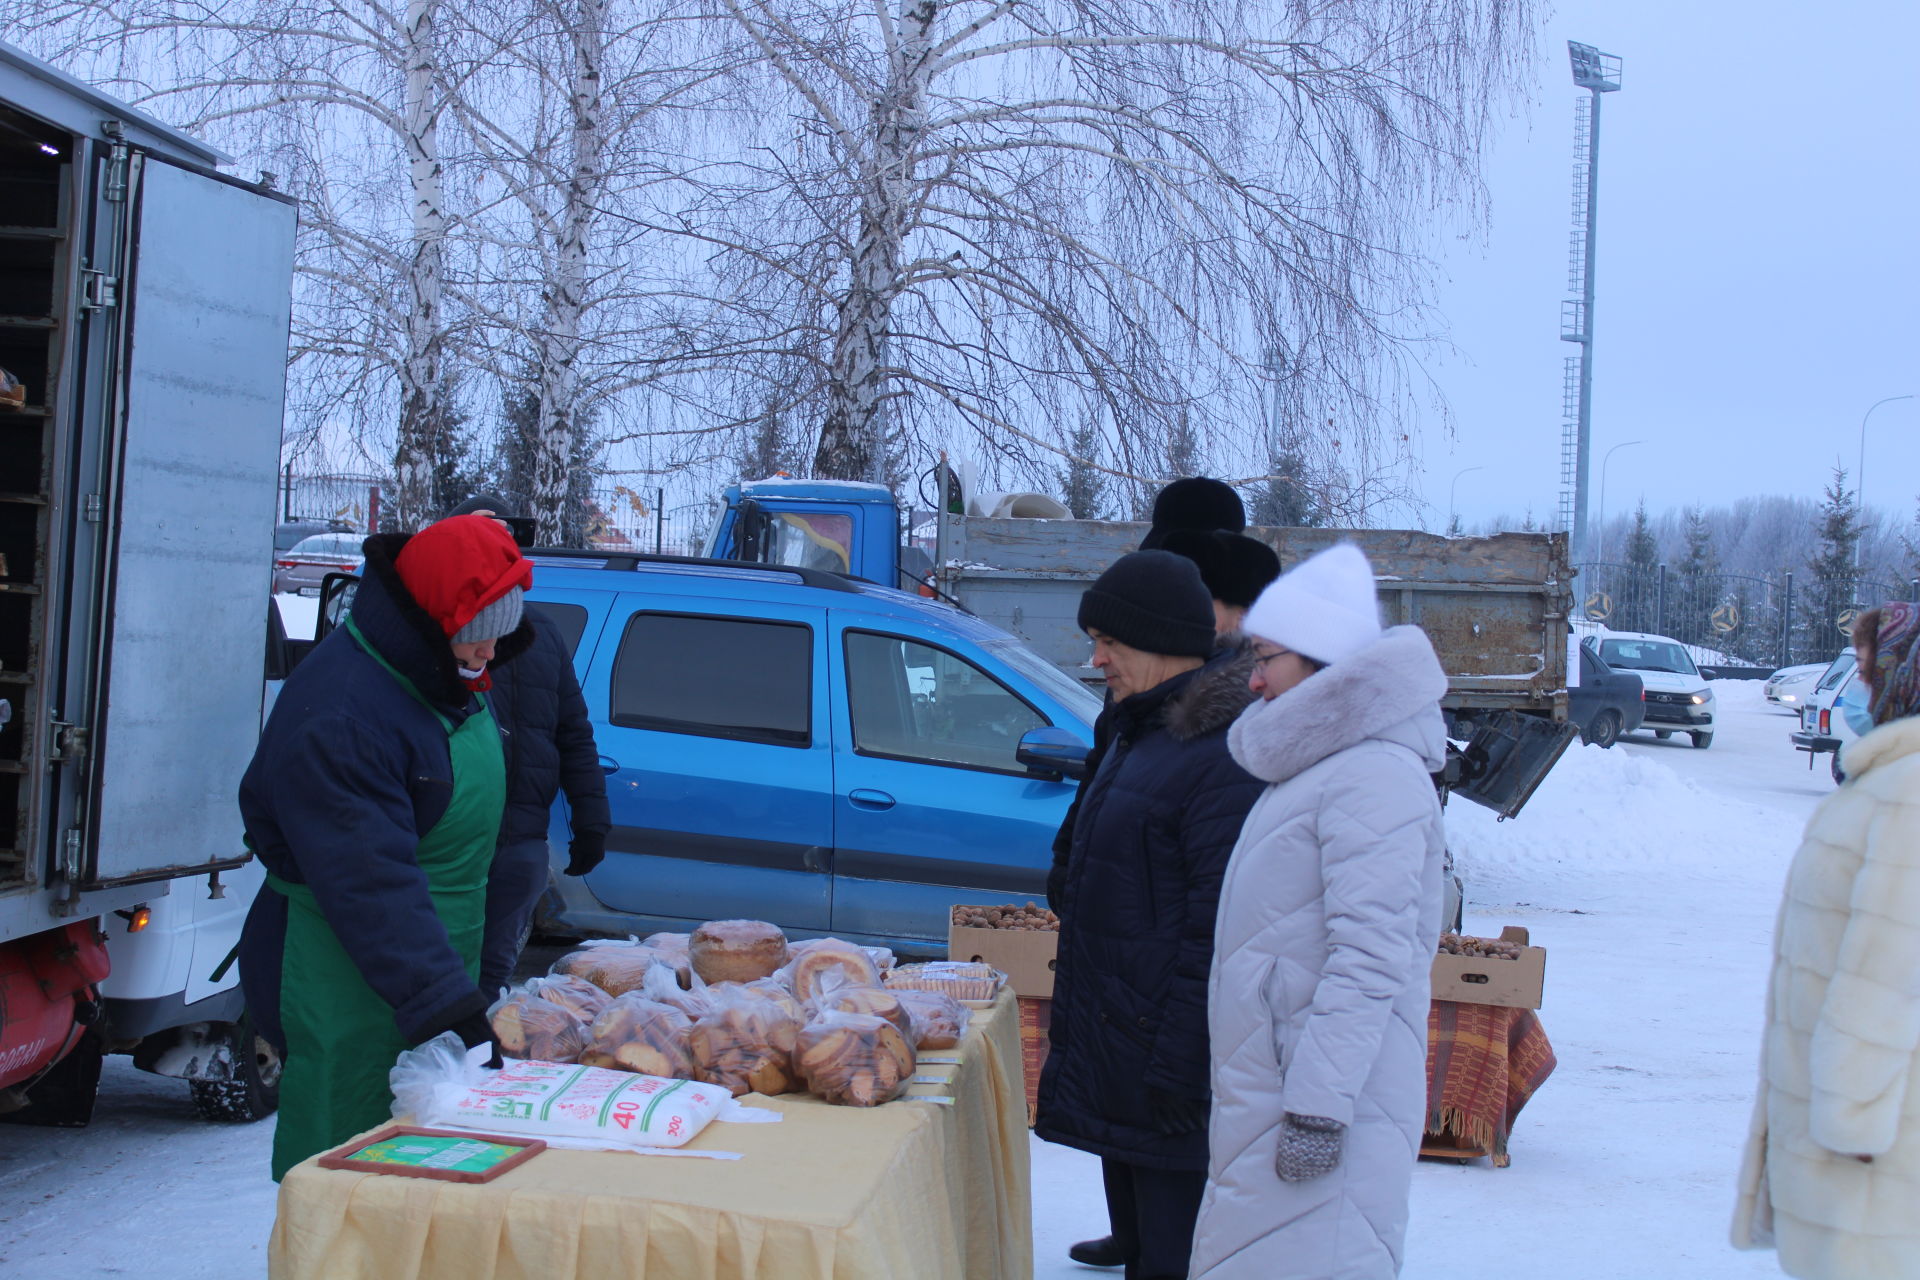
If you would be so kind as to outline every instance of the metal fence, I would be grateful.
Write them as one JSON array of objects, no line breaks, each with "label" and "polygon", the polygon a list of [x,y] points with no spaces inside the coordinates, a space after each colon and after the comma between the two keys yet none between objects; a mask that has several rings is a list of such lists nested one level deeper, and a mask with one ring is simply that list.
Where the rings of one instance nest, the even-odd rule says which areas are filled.
[{"label": "metal fence", "polygon": [[1853,617],[1862,609],[1893,600],[1920,600],[1920,578],[1902,584],[1861,577],[1827,578],[1787,573],[1774,577],[1715,572],[1692,573],[1663,564],[1652,567],[1616,562],[1591,562],[1577,565],[1575,626],[1666,635],[1685,644],[1698,665],[1722,668],[1768,669],[1832,659],[1849,643]]}]

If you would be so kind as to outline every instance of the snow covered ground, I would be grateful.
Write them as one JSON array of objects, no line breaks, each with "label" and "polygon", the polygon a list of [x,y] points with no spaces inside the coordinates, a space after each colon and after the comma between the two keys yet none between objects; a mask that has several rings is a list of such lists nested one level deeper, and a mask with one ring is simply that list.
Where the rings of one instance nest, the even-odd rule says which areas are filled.
[{"label": "snow covered ground", "polygon": [[[1833,785],[1786,744],[1791,718],[1764,703],[1758,683],[1718,683],[1722,722],[1709,751],[1637,734],[1612,751],[1574,747],[1517,819],[1503,824],[1465,802],[1449,809],[1450,836],[1468,885],[1470,933],[1523,923],[1549,952],[1544,1020],[1561,1065],[1522,1115],[1513,1138],[1511,1168],[1422,1164],[1416,1173],[1406,1278],[1436,1280],[1483,1266],[1543,1280],[1714,1280],[1778,1275],[1770,1254],[1737,1254],[1723,1242],[1753,1089],[1770,932],[1784,870],[1808,814]],[[79,1132],[0,1127],[0,1275],[82,1277],[138,1274],[151,1280],[262,1276],[275,1192],[265,1175],[271,1126],[211,1127],[195,1118],[184,1084],[142,1075],[120,1058],[109,1061],[94,1125]],[[1036,1141],[1033,1150],[1037,1276],[1045,1280],[1101,1274],[1066,1261],[1067,1244],[1106,1231],[1096,1161]]]}]

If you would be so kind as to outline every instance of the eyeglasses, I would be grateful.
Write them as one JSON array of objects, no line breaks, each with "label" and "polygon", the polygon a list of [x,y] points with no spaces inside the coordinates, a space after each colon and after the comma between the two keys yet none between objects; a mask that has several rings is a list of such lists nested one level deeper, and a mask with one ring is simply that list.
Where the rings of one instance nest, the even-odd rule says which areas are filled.
[{"label": "eyeglasses", "polygon": [[1253,668],[1264,673],[1265,665],[1276,659],[1294,655],[1294,651],[1280,648],[1269,653],[1263,654],[1255,653]]}]

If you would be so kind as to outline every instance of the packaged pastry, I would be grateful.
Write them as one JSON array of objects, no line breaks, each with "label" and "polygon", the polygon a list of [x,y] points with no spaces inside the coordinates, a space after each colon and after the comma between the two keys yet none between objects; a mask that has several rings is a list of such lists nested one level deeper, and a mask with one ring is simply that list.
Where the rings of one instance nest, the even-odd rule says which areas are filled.
[{"label": "packaged pastry", "polygon": [[773,924],[752,920],[720,920],[705,923],[692,933],[689,948],[689,956],[693,972],[706,983],[729,982],[743,983],[771,976],[788,962],[788,945],[784,933]]},{"label": "packaged pastry", "polygon": [[[638,991],[613,999],[589,1028],[589,1043],[578,1060],[584,1065],[635,1072],[672,1079],[689,1079],[694,1076],[689,1044],[691,1021],[680,1010],[648,999]],[[671,973],[661,965],[662,973]]]},{"label": "packaged pastry", "polygon": [[560,957],[549,970],[552,975],[581,977],[616,997],[639,987],[645,979],[648,968],[657,961],[673,966],[673,958],[635,942],[607,942],[588,945]]},{"label": "packaged pastry", "polygon": [[695,976],[691,988],[683,988],[675,972],[664,962],[656,960],[636,993],[656,1002],[679,1010],[691,1021],[698,1019],[709,1010],[711,1003],[708,986]]},{"label": "packaged pastry", "polygon": [[709,989],[713,1007],[693,1025],[688,1039],[696,1079],[725,1087],[736,1097],[748,1092],[772,1095],[793,1091],[797,1084],[792,1057],[801,1024],[775,1001],[735,986],[723,985]]},{"label": "packaged pastry", "polygon": [[829,975],[853,985],[880,986],[881,978],[878,966],[864,948],[836,939],[819,939],[805,946],[781,973],[785,983],[803,1003],[812,1001],[825,989]]},{"label": "packaged pastry", "polygon": [[996,997],[1006,982],[1006,975],[984,963],[959,961],[933,961],[899,966],[887,974],[886,985],[892,989],[921,990],[942,992],[958,1000],[990,1001]]},{"label": "packaged pastry", "polygon": [[[896,957],[891,949],[884,947],[865,946],[860,949],[865,951],[882,975],[896,965]],[[797,958],[807,951],[824,943],[830,943],[836,945],[846,945],[839,940],[830,938],[805,940],[790,944],[790,955]]]},{"label": "packaged pastry", "polygon": [[917,1063],[916,1053],[905,1035],[892,1021],[873,1015],[826,1011],[800,1031],[795,1061],[808,1089],[832,1104],[875,1107],[900,1095],[911,1082]]},{"label": "packaged pastry", "polygon": [[905,1034],[912,1037],[912,1025],[909,1015],[896,994],[881,987],[854,984],[835,971],[824,975],[821,992],[808,1007],[815,1016],[828,1011],[879,1016],[893,1023]]},{"label": "packaged pastry", "polygon": [[897,999],[909,1017],[915,1050],[936,1050],[956,1048],[964,1038],[970,1023],[972,1011],[944,992],[899,988],[893,988],[888,991]]},{"label": "packaged pastry", "polygon": [[515,989],[507,992],[488,1009],[488,1017],[504,1056],[518,1059],[565,1063],[575,1063],[586,1044],[586,1026],[578,1017],[559,1005],[523,989]]},{"label": "packaged pastry", "polygon": [[584,1024],[590,1024],[615,997],[583,977],[549,975],[530,979],[524,985],[524,990],[565,1009]]}]

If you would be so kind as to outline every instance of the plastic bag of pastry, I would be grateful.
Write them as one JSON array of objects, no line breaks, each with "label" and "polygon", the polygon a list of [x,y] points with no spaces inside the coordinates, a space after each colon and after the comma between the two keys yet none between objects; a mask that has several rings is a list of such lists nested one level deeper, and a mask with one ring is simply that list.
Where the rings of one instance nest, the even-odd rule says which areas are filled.
[{"label": "plastic bag of pastry", "polygon": [[534,1061],[510,1063],[501,1071],[484,1068],[486,1046],[465,1050],[456,1034],[446,1033],[399,1056],[390,1074],[393,1117],[413,1124],[486,1133],[538,1137],[556,1146],[638,1151],[682,1147],[715,1120],[768,1122],[779,1118],[777,1113],[739,1105],[722,1089],[700,1083],[611,1070]]},{"label": "plastic bag of pastry", "polygon": [[590,1024],[614,997],[583,977],[547,975],[530,979],[523,985],[523,990],[566,1009],[584,1024]]},{"label": "plastic bag of pastry", "polygon": [[689,1042],[696,1078],[726,1087],[735,1097],[751,1091],[770,1096],[792,1091],[797,1087],[792,1057],[801,1023],[777,1002],[734,985],[721,985],[709,989],[713,1007],[691,1027]]},{"label": "plastic bag of pastry", "polygon": [[813,941],[795,949],[796,954],[779,976],[803,1003],[810,1002],[821,993],[828,975],[834,974],[855,985],[878,986],[881,981],[879,969],[866,949],[838,939],[828,938]]},{"label": "plastic bag of pastry", "polygon": [[[650,1000],[638,991],[613,999],[589,1028],[589,1043],[578,1059],[583,1065],[629,1071],[666,1078],[687,1079],[694,1075],[688,1042],[692,1022],[681,1010]],[[671,972],[660,965],[661,972],[671,977]]]},{"label": "plastic bag of pastry", "polygon": [[819,992],[807,1007],[813,1016],[830,1011],[875,1015],[886,1018],[911,1038],[913,1033],[911,1019],[896,994],[883,988],[855,983],[839,971],[830,971],[822,975],[819,985]]},{"label": "plastic bag of pastry", "polygon": [[932,961],[923,963],[898,966],[886,976],[886,985],[892,989],[926,990],[943,992],[958,1000],[974,1000],[989,1001],[996,997],[1006,982],[1006,975],[984,963],[957,961]]},{"label": "plastic bag of pastry", "polygon": [[795,1062],[809,1090],[831,1104],[875,1107],[900,1095],[911,1082],[918,1060],[908,1037],[894,1023],[878,1016],[830,1011],[821,1014],[800,1031]]},{"label": "plastic bag of pastry", "polygon": [[[861,948],[874,963],[876,968],[883,974],[895,966],[897,958],[891,949],[884,947],[865,946]],[[790,944],[790,955],[796,959],[807,951],[824,944],[839,946],[848,945],[837,939],[827,938],[806,940]]]},{"label": "plastic bag of pastry", "polygon": [[772,1001],[784,1010],[798,1023],[804,1023],[809,1017],[807,1010],[786,986],[772,976],[740,984],[740,991]]},{"label": "plastic bag of pastry", "polygon": [[777,927],[764,921],[735,919],[710,921],[697,928],[690,937],[689,954],[693,972],[707,983],[730,982],[743,983],[770,976],[788,962],[788,946],[785,934]]},{"label": "plastic bag of pastry", "polygon": [[956,1048],[964,1038],[970,1025],[972,1011],[944,992],[904,989],[890,989],[890,993],[897,998],[909,1017],[915,1050],[938,1050]]},{"label": "plastic bag of pastry", "polygon": [[488,1009],[488,1018],[500,1042],[503,1055],[518,1059],[565,1063],[574,1063],[586,1045],[586,1024],[568,1010],[523,988],[507,992]]},{"label": "plastic bag of pastry", "polygon": [[603,942],[588,945],[560,957],[549,970],[552,975],[582,977],[615,997],[640,987],[651,965],[658,961],[672,965],[671,959],[637,942]]},{"label": "plastic bag of pastry", "polygon": [[636,993],[656,1002],[677,1009],[691,1021],[703,1016],[712,1007],[707,985],[694,975],[692,988],[683,988],[675,972],[665,962],[656,960]]}]

